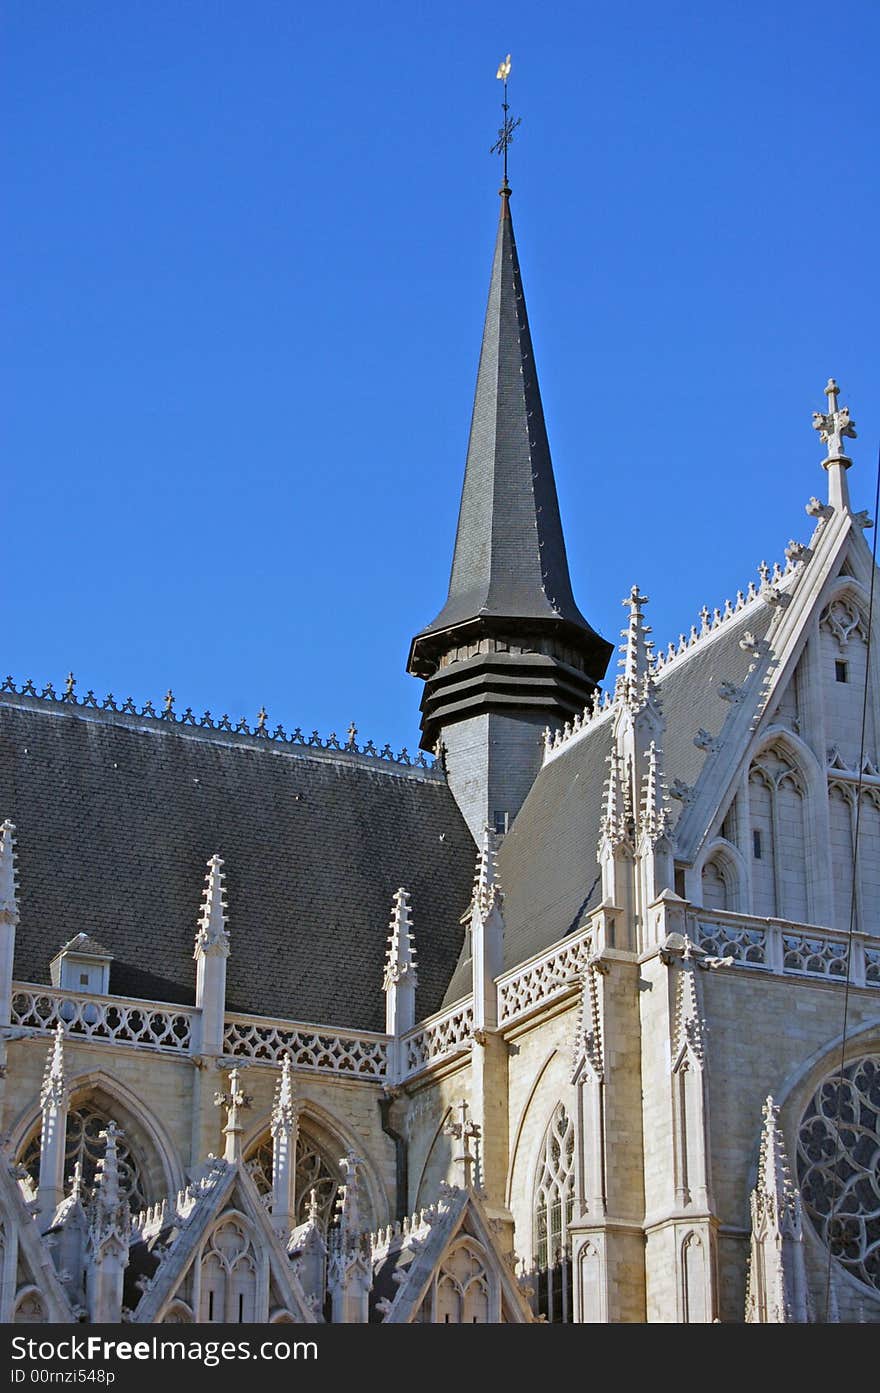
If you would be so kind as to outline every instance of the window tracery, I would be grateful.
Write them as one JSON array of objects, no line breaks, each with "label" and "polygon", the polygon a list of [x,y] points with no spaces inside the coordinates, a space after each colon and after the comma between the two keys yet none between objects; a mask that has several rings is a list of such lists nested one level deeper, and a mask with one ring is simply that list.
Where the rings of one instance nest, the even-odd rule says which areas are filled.
[{"label": "window tracery", "polygon": [[[315,1191],[319,1219],[325,1231],[333,1223],[340,1180],[338,1170],[310,1136],[300,1128],[297,1142],[296,1163],[296,1224],[303,1223],[308,1217],[311,1190]],[[267,1132],[250,1151],[246,1159],[247,1168],[255,1182],[264,1204],[270,1206],[272,1194],[273,1145],[271,1135]]]},{"label": "window tracery", "polygon": [[804,1209],[821,1240],[849,1274],[880,1292],[880,1054],[864,1056],[826,1078],[818,1088],[801,1119],[797,1141],[797,1170]]},{"label": "window tracery", "polygon": [[224,1220],[210,1235],[201,1259],[200,1323],[253,1323],[258,1319],[256,1307],[257,1287],[257,1263],[250,1235],[241,1219],[235,1216]]},{"label": "window tracery", "polygon": [[546,1131],[537,1173],[534,1210],[535,1275],[538,1307],[552,1323],[572,1321],[571,1248],[568,1230],[573,1216],[575,1152],[575,1125],[561,1102],[555,1110]]},{"label": "window tracery", "polygon": [[[91,1099],[68,1112],[66,1135],[64,1179],[65,1191],[71,1188],[76,1163],[81,1163],[83,1186],[87,1193],[94,1183],[98,1164],[105,1152],[105,1142],[101,1137],[111,1119],[109,1113]],[[129,1139],[122,1135],[117,1141],[117,1150],[120,1190],[134,1212],[146,1207],[150,1201],[142,1163]],[[40,1129],[36,1128],[20,1153],[19,1160],[30,1176],[35,1186],[39,1184],[40,1156]]]}]

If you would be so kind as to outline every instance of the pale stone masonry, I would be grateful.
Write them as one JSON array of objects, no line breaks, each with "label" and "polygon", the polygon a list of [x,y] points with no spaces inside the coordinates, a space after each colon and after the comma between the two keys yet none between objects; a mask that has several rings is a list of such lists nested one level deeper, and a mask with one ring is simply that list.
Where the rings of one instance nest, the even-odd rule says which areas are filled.
[{"label": "pale stone masonry", "polygon": [[634,582],[624,601],[620,673],[573,598],[505,181],[449,593],[441,613],[414,638],[408,666],[425,684],[422,756],[314,735],[178,712],[170,692],[160,710],[54,688],[0,683],[0,1318],[3,1322],[255,1323],[880,1322],[880,720],[877,635],[869,630],[873,559],[847,485],[854,425],[833,380],[813,421],[825,451],[826,490],[804,452],[810,535],[726,602],[655,651],[648,598]]}]

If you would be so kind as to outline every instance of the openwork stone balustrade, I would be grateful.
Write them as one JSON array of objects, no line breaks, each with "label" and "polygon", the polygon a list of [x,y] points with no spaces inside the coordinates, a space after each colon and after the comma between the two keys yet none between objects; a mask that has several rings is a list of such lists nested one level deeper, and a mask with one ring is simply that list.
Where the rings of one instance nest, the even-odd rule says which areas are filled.
[{"label": "openwork stone balustrade", "polygon": [[[733,966],[762,969],[778,974],[789,974],[845,981],[847,974],[848,935],[842,931],[816,928],[773,919],[760,920],[717,911],[711,914],[695,917],[692,935],[697,946],[714,957],[733,959]],[[880,940],[864,934],[853,933],[849,976],[851,984],[857,986],[880,987]]]},{"label": "openwork stone balustrade", "polygon": [[30,984],[14,984],[11,1007],[11,1021],[13,1025],[50,1033],[61,1022],[70,1036],[96,1041],[176,1052],[189,1051],[194,1039],[194,1023],[199,1014],[196,1010],[171,1004],[61,991]]}]

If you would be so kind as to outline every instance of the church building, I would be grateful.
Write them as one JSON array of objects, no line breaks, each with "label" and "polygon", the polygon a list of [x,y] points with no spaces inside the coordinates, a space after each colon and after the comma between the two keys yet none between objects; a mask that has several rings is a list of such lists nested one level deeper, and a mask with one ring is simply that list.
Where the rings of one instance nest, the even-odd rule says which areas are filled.
[{"label": "church building", "polygon": [[[572,590],[505,175],[448,596],[412,640],[407,667],[421,688],[421,753],[272,727],[180,709],[171,691],[158,705],[103,699],[70,676],[63,688],[5,679],[0,695],[0,1321],[133,1323],[880,1322],[880,711],[870,518],[850,504],[852,420],[833,379],[805,405],[803,493],[780,524],[780,560],[656,648],[648,624],[652,557],[623,600],[620,648],[591,627]],[[812,535],[784,546],[806,503]]]}]

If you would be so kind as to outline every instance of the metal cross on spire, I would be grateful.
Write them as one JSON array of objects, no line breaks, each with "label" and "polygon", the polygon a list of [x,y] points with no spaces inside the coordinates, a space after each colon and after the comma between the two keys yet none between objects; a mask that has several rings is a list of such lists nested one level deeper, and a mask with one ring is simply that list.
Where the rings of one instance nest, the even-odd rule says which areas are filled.
[{"label": "metal cross on spire", "polygon": [[511,69],[511,56],[509,53],[499,65],[496,78],[503,81],[503,123],[498,132],[498,139],[490,149],[490,153],[497,153],[503,156],[503,191],[509,189],[508,178],[508,149],[513,137],[513,132],[521,123],[521,117],[513,118],[509,117],[508,90],[508,81]]}]

